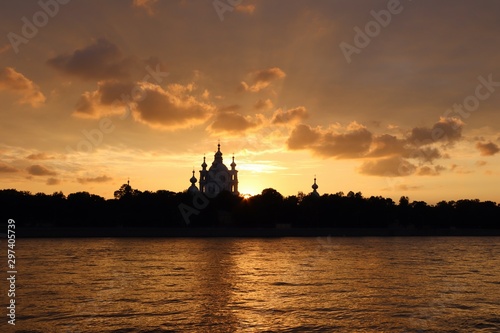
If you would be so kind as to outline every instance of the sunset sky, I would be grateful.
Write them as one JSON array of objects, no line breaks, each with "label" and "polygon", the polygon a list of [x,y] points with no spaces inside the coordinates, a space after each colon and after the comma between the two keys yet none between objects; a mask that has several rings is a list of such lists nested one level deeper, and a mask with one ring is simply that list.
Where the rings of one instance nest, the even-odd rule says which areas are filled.
[{"label": "sunset sky", "polygon": [[256,194],[271,186],[284,195],[310,192],[316,174],[320,194],[359,191],[366,197],[379,195],[397,200],[403,195],[433,204],[441,200],[475,199],[500,201],[500,1],[459,1],[237,0],[74,0],[2,1],[0,16],[2,35],[0,43],[0,187],[43,193],[87,191],[108,198],[129,178],[133,188],[153,191],[164,189],[179,192],[187,189],[193,168],[198,179],[204,153],[210,165],[219,139],[227,166],[233,154],[239,170],[240,193]]}]

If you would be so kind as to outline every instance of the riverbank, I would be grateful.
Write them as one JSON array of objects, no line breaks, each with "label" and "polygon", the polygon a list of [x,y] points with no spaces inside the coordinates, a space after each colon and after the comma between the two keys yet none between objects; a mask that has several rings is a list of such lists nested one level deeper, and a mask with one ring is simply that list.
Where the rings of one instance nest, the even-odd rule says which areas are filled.
[{"label": "riverbank", "polygon": [[206,228],[169,228],[147,227],[142,228],[130,227],[101,228],[97,227],[93,228],[84,227],[74,228],[32,227],[25,227],[16,229],[16,238],[81,238],[104,237],[215,237],[319,237],[327,236],[338,237],[367,237],[371,236],[378,237],[439,236],[500,236],[500,229],[427,229],[405,228],[232,228],[228,227]]}]

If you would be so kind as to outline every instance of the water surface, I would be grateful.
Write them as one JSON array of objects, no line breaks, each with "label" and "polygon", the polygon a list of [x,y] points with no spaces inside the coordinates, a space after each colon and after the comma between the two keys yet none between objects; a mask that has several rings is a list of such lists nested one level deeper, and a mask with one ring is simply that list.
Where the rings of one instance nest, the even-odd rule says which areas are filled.
[{"label": "water surface", "polygon": [[363,238],[321,238],[246,239],[228,238],[196,239],[18,239],[16,248],[18,274],[16,300],[18,304],[16,329],[25,332],[500,332],[500,237]]}]

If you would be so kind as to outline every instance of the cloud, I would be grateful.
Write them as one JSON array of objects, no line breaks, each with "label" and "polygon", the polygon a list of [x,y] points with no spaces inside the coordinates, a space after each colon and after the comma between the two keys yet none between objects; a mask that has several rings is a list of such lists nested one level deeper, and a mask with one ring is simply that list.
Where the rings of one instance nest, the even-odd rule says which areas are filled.
[{"label": "cloud", "polygon": [[243,81],[240,84],[238,90],[243,91],[258,92],[267,87],[274,81],[281,78],[284,78],[286,75],[284,71],[277,67],[271,68],[257,71],[250,74],[251,78],[251,85]]},{"label": "cloud", "polygon": [[380,176],[393,177],[408,176],[416,172],[416,166],[412,164],[408,161],[398,156],[384,158],[371,161],[363,162],[359,169],[360,173],[368,175]]},{"label": "cloud", "polygon": [[82,184],[93,183],[102,183],[107,182],[112,180],[112,178],[108,176],[104,175],[100,176],[94,177],[78,178],[77,177],[77,181]]},{"label": "cloud", "polygon": [[260,99],[254,104],[254,108],[258,110],[266,109],[270,109],[273,107],[273,103],[270,99],[262,100],[264,99]]},{"label": "cloud", "polygon": [[432,162],[436,159],[443,157],[441,153],[437,148],[431,147],[423,147],[425,148],[408,149],[407,154],[404,154],[403,157],[417,159],[422,162]]},{"label": "cloud", "polygon": [[9,173],[18,172],[18,169],[15,168],[11,166],[4,163],[0,162],[0,173]]},{"label": "cloud", "polygon": [[31,154],[26,157],[27,159],[32,160],[43,160],[52,159],[54,158],[50,156],[45,153],[38,153],[34,154]]},{"label": "cloud", "polygon": [[302,106],[284,111],[281,109],[276,110],[274,113],[271,123],[274,124],[285,124],[292,123],[303,120],[304,119],[308,117],[308,113],[305,107]]},{"label": "cloud", "polygon": [[435,176],[439,175],[441,171],[447,169],[441,166],[435,166],[434,168],[429,166],[422,166],[420,167],[419,167],[416,173],[417,175],[422,176]]},{"label": "cloud", "polygon": [[475,165],[479,167],[485,166],[487,163],[487,161],[477,160],[479,161],[476,161]]},{"label": "cloud", "polygon": [[211,125],[209,126],[208,130],[212,132],[224,132],[231,133],[235,134],[244,132],[250,129],[258,127],[262,122],[261,116],[257,114],[254,120],[249,116],[245,116],[239,113],[232,111],[226,111],[224,112],[219,112],[215,117],[215,119]]},{"label": "cloud", "polygon": [[10,50],[11,48],[12,50],[12,45],[10,44],[6,44],[2,47],[0,47],[0,54],[1,54]]},{"label": "cloud", "polygon": [[439,121],[432,126],[432,128],[421,127],[413,128],[408,138],[409,143],[410,141],[414,146],[419,146],[431,144],[435,142],[442,142],[451,144],[458,141],[462,138],[462,130],[464,123],[460,119],[454,118],[445,118],[441,117]]},{"label": "cloud", "polygon": [[[107,115],[120,114],[131,111],[135,120],[154,128],[165,129],[174,129],[188,127],[205,122],[215,111],[215,106],[200,101],[194,93],[195,88],[193,84],[182,85],[178,84],[171,84],[164,88],[154,84],[146,82],[127,83],[116,80],[99,81],[97,90],[83,93],[75,108],[74,115],[79,117],[94,118],[102,117]],[[122,95],[129,96],[123,100]]]},{"label": "cloud", "polygon": [[480,151],[480,155],[483,156],[492,156],[499,152],[500,150],[499,146],[496,144],[492,142],[485,143],[477,142],[476,144],[476,148]]},{"label": "cloud", "polygon": [[405,148],[406,144],[406,140],[399,139],[395,136],[387,134],[382,135],[374,137],[372,143],[370,150],[367,155],[369,157],[384,157],[396,155],[400,155],[404,154],[408,150]]},{"label": "cloud", "polygon": [[308,125],[302,124],[298,124],[292,131],[287,141],[287,145],[289,149],[294,150],[305,149],[313,146],[318,142],[322,135],[317,129],[313,129]]},{"label": "cloud", "polygon": [[450,168],[450,170],[456,173],[461,174],[469,174],[473,172],[469,169],[463,166],[458,165],[456,164],[452,164]]},{"label": "cloud", "polygon": [[247,5],[241,5],[241,4],[235,7],[237,12],[240,12],[249,14],[253,14],[253,13],[255,10],[255,5],[251,4]]},{"label": "cloud", "polygon": [[41,165],[31,165],[31,166],[27,168],[28,173],[35,176],[44,176],[46,175],[53,176],[57,175],[57,173]]},{"label": "cloud", "polygon": [[134,7],[139,8],[145,10],[148,15],[152,16],[155,14],[154,7],[153,9],[154,4],[158,2],[158,0],[133,0],[132,5]]},{"label": "cloud", "polygon": [[78,77],[84,80],[90,80],[123,79],[129,77],[132,69],[138,67],[138,62],[131,58],[124,58],[119,48],[114,44],[104,38],[100,38],[92,44],[84,48],[75,50],[72,54],[63,54],[50,59],[47,62],[50,66],[66,74]]},{"label": "cloud", "polygon": [[360,128],[355,130],[340,134],[330,133],[325,134],[321,144],[314,148],[316,152],[326,157],[347,158],[356,158],[361,157],[368,152],[372,139],[372,133],[365,128]]},{"label": "cloud", "polygon": [[135,119],[154,128],[167,129],[173,129],[189,127],[205,122],[215,111],[215,107],[213,105],[199,101],[192,93],[194,87],[191,85],[184,86],[179,84],[173,84],[164,89],[160,86],[142,82],[140,86],[144,93],[144,98],[136,103],[133,114]]},{"label": "cloud", "polygon": [[[131,82],[122,82],[117,80],[99,81],[97,90],[83,93],[77,102],[74,114],[76,116],[87,118],[98,118],[104,115],[122,113],[126,111],[127,103],[132,101],[132,91],[141,91],[138,85]],[[122,96],[128,96],[125,100]]]},{"label": "cloud", "polygon": [[48,178],[46,184],[49,185],[57,185],[61,183],[61,181],[59,179],[51,177],[52,178]]},{"label": "cloud", "polygon": [[6,67],[0,70],[0,90],[8,91],[13,93],[19,97],[18,104],[28,104],[35,108],[40,106],[44,103],[46,99],[38,86],[32,81],[27,78],[22,74],[18,72],[11,67]]},{"label": "cloud", "polygon": [[370,147],[372,140],[372,134],[364,127],[354,122],[346,128],[348,130],[344,133],[335,133],[331,131],[323,131],[317,128],[313,130],[309,125],[300,124],[295,127],[287,141],[288,148],[292,150],[303,149],[309,149],[318,155],[325,157],[346,158],[357,158],[361,157],[367,153]]}]

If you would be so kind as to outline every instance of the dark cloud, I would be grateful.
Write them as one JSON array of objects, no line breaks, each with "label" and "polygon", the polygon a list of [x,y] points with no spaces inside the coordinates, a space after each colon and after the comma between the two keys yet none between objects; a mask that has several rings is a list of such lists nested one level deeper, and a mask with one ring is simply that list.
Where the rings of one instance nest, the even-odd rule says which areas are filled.
[{"label": "dark cloud", "polygon": [[[99,81],[97,90],[83,93],[75,106],[75,116],[94,118],[107,114],[125,112],[125,107],[136,98],[139,93],[144,93],[144,92],[139,85],[129,82],[124,82],[116,80]],[[134,92],[136,96],[131,96]]]},{"label": "dark cloud", "polygon": [[52,178],[48,178],[46,184],[49,185],[57,185],[61,183],[61,181],[59,179],[51,177]]},{"label": "dark cloud", "polygon": [[31,154],[26,157],[27,159],[32,160],[42,160],[53,159],[53,157],[48,155],[45,153],[38,153],[34,154]]},{"label": "dark cloud", "polygon": [[479,150],[481,155],[484,156],[492,156],[499,152],[500,150],[499,146],[496,144],[492,142],[485,143],[477,142],[476,144],[476,148]]},{"label": "dark cloud", "polygon": [[355,123],[349,125],[347,133],[336,133],[314,129],[307,125],[301,124],[296,126],[290,135],[287,141],[288,148],[292,150],[303,149],[310,149],[316,154],[324,157],[347,158],[359,158],[366,154],[369,150],[372,139],[372,133],[365,128]]},{"label": "dark cloud", "polygon": [[427,162],[431,163],[435,160],[443,157],[441,153],[437,148],[431,147],[424,147],[422,148],[408,149],[406,153],[402,157],[408,158],[417,159],[421,162]]},{"label": "dark cloud", "polygon": [[435,176],[439,175],[441,171],[445,170],[445,168],[441,166],[437,166],[433,167],[429,166],[423,166],[419,167],[416,173],[417,175],[422,176]]},{"label": "dark cloud", "polygon": [[219,108],[219,112],[233,112],[237,111],[241,109],[241,106],[237,104],[232,104],[234,105],[230,105],[222,107]]},{"label": "dark cloud", "polygon": [[246,117],[239,113],[230,111],[225,112],[219,112],[216,116],[214,122],[209,126],[209,130],[215,132],[241,133],[247,130],[258,127],[261,123],[260,119],[255,120],[250,117]]},{"label": "dark cloud", "polygon": [[273,103],[270,99],[262,100],[264,99],[260,99],[254,104],[254,108],[258,110],[267,109],[269,109],[273,107]]},{"label": "dark cloud", "polygon": [[37,165],[32,165],[31,166],[27,168],[28,173],[35,176],[43,176],[47,175],[49,176],[53,176],[57,175],[57,173],[41,165]]},{"label": "dark cloud", "polygon": [[360,168],[359,167],[359,172],[363,174],[376,176],[395,177],[408,176],[414,174],[416,170],[416,166],[404,159],[397,156],[363,162]]},{"label": "dark cloud", "polygon": [[99,38],[96,42],[84,48],[75,50],[72,54],[63,54],[50,59],[47,62],[50,66],[66,74],[73,75],[85,80],[90,80],[121,79],[129,77],[132,69],[138,67],[138,61],[132,58],[125,58],[118,47],[104,38]]},{"label": "dark cloud", "polygon": [[352,130],[346,133],[339,134],[333,133],[326,133],[323,137],[321,144],[314,147],[314,151],[319,154],[326,157],[347,158],[356,158],[363,157],[369,150],[372,140],[372,133],[365,128],[357,128],[359,129]]},{"label": "dark cloud", "polygon": [[0,162],[0,173],[9,173],[18,172],[18,169],[15,168],[11,166],[4,163]]},{"label": "dark cloud", "polygon": [[251,84],[249,84],[244,81],[241,82],[238,89],[239,91],[243,91],[258,92],[267,87],[271,84],[271,82],[281,78],[284,78],[286,75],[284,71],[277,67],[261,70],[251,73],[250,77],[251,81]]},{"label": "dark cloud", "polygon": [[39,107],[44,103],[46,99],[38,86],[32,81],[11,67],[6,67],[0,70],[0,91],[4,90],[9,91],[19,97],[18,102],[20,104],[28,104],[34,107]]},{"label": "dark cloud", "polygon": [[367,157],[384,157],[396,155],[404,155],[407,151],[406,144],[406,140],[399,139],[395,136],[387,134],[382,135],[373,137],[372,145]]},{"label": "dark cloud", "polygon": [[462,137],[462,130],[464,123],[460,119],[452,118],[442,118],[430,128],[422,127],[413,128],[407,140],[412,144],[416,146],[421,146],[431,144],[436,142],[449,143],[453,143],[460,140]]},{"label": "dark cloud", "polygon": [[308,113],[305,107],[301,106],[296,108],[295,108],[284,111],[281,109],[276,110],[273,115],[271,123],[274,124],[285,124],[292,123],[298,121],[300,121],[308,117]]},{"label": "dark cloud", "polygon": [[355,123],[349,125],[347,133],[336,133],[314,129],[307,125],[302,124],[296,125],[287,141],[288,148],[293,150],[300,149],[309,149],[318,155],[325,157],[346,158],[357,158],[361,157],[367,153],[370,147],[372,140],[372,133],[362,126]]},{"label": "dark cloud", "polygon": [[107,182],[112,180],[112,178],[108,176],[104,175],[100,176],[94,177],[78,178],[77,177],[77,181],[82,184],[93,183],[102,183]]},{"label": "dark cloud", "polygon": [[99,81],[97,90],[86,92],[82,95],[76,106],[74,115],[82,117],[98,118],[106,115],[121,114],[132,111],[135,120],[155,128],[168,129],[173,129],[192,126],[204,122],[213,114],[215,109],[213,105],[202,102],[194,94],[194,88],[192,84],[185,85],[171,84],[164,89],[158,85],[145,82],[128,83],[114,80]]},{"label": "dark cloud", "polygon": [[318,131],[305,124],[299,124],[294,128],[289,137],[287,141],[287,145],[289,149],[294,150],[304,149],[313,147],[318,141],[321,138],[322,134]]},{"label": "dark cloud", "polygon": [[213,105],[201,102],[196,97],[191,94],[193,88],[190,85],[184,86],[176,84],[171,85],[164,89],[159,86],[150,84],[142,84],[142,88],[145,96],[142,100],[137,102],[134,111],[134,119],[155,128],[172,129],[188,127],[203,123],[214,113],[215,109]]}]

